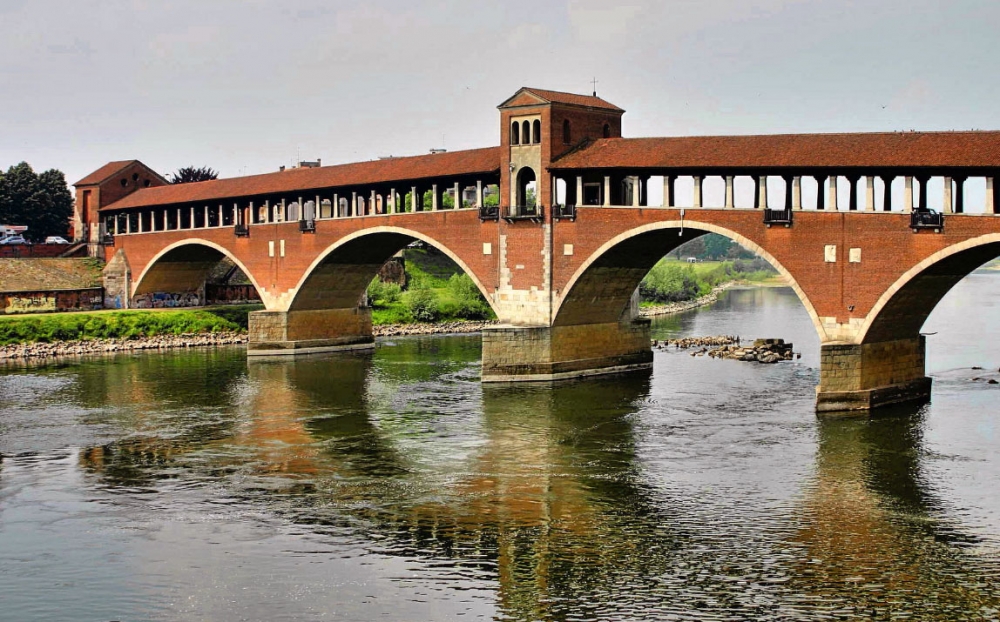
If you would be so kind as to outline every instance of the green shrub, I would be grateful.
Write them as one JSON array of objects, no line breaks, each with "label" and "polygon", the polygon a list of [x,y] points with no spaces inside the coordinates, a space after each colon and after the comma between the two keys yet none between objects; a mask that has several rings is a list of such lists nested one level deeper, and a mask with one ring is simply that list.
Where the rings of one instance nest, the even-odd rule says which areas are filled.
[{"label": "green shrub", "polygon": [[471,278],[466,273],[452,275],[448,280],[447,289],[455,303],[455,309],[448,314],[455,318],[472,319],[487,319],[493,316],[492,310]]},{"label": "green shrub", "polygon": [[432,322],[438,319],[440,312],[438,302],[434,294],[430,289],[422,288],[411,289],[404,294],[403,299],[413,319],[419,322]]},{"label": "green shrub", "polygon": [[367,290],[368,298],[372,307],[379,308],[384,308],[399,301],[402,294],[402,289],[397,283],[384,283],[377,276],[370,284]]}]

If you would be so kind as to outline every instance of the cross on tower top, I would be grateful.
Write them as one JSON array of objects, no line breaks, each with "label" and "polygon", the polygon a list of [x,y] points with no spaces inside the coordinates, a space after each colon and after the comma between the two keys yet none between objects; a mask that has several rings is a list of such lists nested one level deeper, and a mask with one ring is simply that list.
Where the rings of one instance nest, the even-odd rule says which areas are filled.
[{"label": "cross on tower top", "polygon": [[592,80],[593,88],[593,96],[596,97],[597,95],[597,87],[598,81],[595,76]]}]

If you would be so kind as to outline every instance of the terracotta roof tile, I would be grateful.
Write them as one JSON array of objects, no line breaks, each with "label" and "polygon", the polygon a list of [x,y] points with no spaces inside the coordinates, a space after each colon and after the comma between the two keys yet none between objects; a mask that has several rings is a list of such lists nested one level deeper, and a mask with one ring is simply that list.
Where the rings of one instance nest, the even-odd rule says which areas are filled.
[{"label": "terracotta roof tile", "polygon": [[[596,96],[584,95],[527,87],[523,87],[517,93],[526,92],[531,93],[549,102],[554,103],[564,104],[611,110],[619,112],[624,112],[624,110]],[[516,95],[506,101],[513,100]]]},{"label": "terracotta roof tile", "polygon": [[[301,168],[266,174],[183,184],[177,184],[141,189],[112,204],[102,207],[101,210],[208,201],[291,192],[394,182],[403,182],[463,175],[499,173],[501,161],[500,147],[488,148],[372,161],[314,168]],[[409,189],[400,187],[401,192]]]},{"label": "terracotta roof tile", "polygon": [[137,161],[135,160],[127,160],[123,161],[118,161],[110,162],[75,183],[74,186],[98,184],[112,176],[119,171]]},{"label": "terracotta roof tile", "polygon": [[554,162],[551,169],[624,168],[668,169],[798,168],[983,168],[1000,167],[1000,131],[973,131],[969,132],[923,132],[778,135],[600,139]]}]

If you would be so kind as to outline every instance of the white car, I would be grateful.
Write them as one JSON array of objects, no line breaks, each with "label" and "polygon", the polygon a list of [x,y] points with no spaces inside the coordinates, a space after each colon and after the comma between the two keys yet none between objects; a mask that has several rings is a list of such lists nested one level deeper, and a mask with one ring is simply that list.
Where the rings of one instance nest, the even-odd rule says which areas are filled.
[{"label": "white car", "polygon": [[69,244],[69,241],[64,238],[60,236],[48,236],[45,240],[45,244],[58,244],[62,245]]},{"label": "white car", "polygon": [[12,235],[0,239],[0,245],[24,245],[29,243],[23,236],[19,235]]}]

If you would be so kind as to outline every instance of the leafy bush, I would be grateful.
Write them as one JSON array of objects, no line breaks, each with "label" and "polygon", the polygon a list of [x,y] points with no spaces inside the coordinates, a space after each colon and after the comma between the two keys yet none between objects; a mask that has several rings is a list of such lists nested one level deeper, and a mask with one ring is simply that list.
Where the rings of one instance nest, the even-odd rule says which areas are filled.
[{"label": "leafy bush", "polygon": [[434,294],[430,289],[422,288],[411,289],[404,294],[403,299],[413,319],[419,322],[432,322],[438,319],[440,312],[438,302]]},{"label": "leafy bush", "polygon": [[661,262],[655,266],[640,284],[640,294],[643,299],[659,303],[683,301],[697,297],[702,292],[694,271],[691,267],[672,263],[665,263]]},{"label": "leafy bush", "polygon": [[493,316],[491,308],[471,278],[466,273],[452,275],[447,282],[447,289],[456,304],[454,310],[446,314],[452,317],[468,319],[487,319]]},{"label": "leafy bush", "polygon": [[399,301],[402,294],[402,289],[397,283],[384,283],[377,276],[370,284],[367,290],[368,296],[371,306],[378,308],[384,308]]}]

